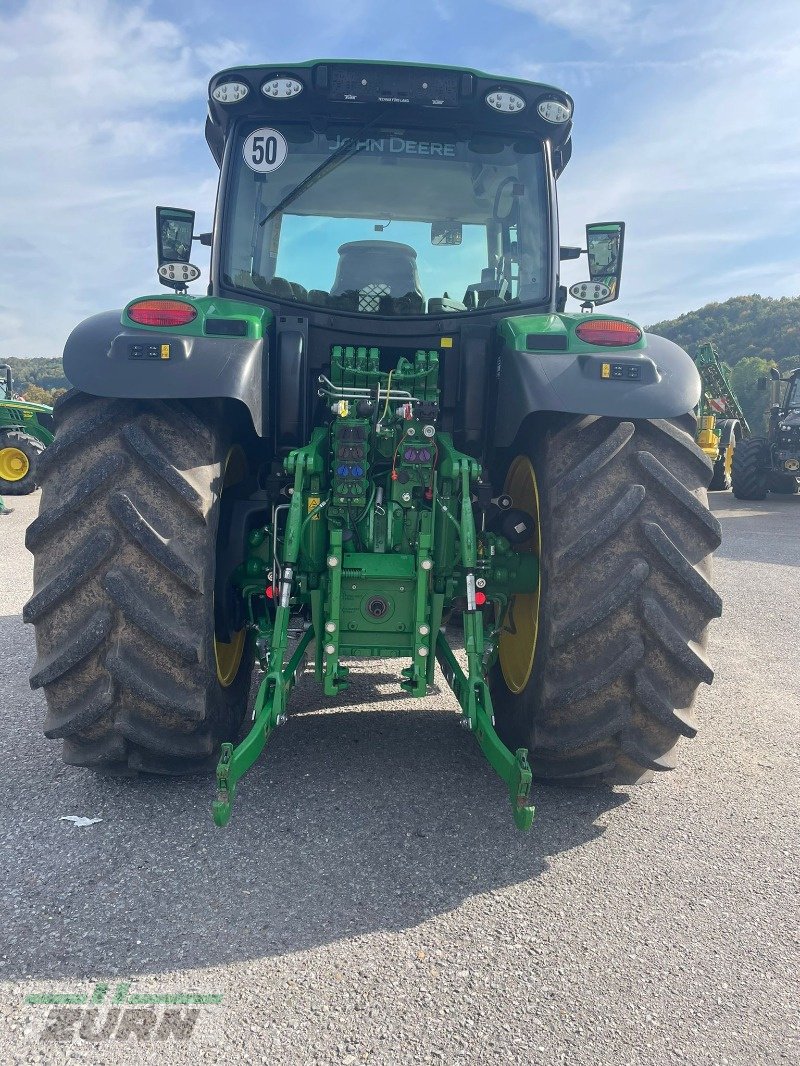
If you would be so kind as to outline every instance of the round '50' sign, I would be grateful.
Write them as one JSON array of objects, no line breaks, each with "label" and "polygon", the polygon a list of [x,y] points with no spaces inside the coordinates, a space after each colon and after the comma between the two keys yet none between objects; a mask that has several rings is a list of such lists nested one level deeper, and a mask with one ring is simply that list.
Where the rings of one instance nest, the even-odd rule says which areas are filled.
[{"label": "round '50' sign", "polygon": [[277,169],[285,162],[288,154],[288,148],[286,140],[282,133],[272,128],[259,128],[252,132],[245,140],[243,146],[243,155],[246,165],[252,170],[259,173],[268,173]]}]

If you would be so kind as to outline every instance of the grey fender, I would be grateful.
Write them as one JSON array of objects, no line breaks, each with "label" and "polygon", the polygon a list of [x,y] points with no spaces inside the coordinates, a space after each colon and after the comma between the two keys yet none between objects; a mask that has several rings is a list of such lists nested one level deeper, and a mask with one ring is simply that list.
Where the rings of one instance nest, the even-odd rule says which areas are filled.
[{"label": "grey fender", "polygon": [[[138,399],[181,399],[226,398],[238,400],[248,407],[256,433],[263,436],[266,430],[263,403],[262,370],[264,341],[235,337],[184,336],[163,330],[156,331],[127,329],[120,324],[121,311],[108,311],[86,319],[70,335],[65,346],[63,359],[65,375],[75,388],[95,396]],[[169,344],[169,358],[132,357],[132,346]]]},{"label": "grey fender", "polygon": [[737,442],[742,439],[743,435],[741,424],[738,419],[727,419],[717,424],[720,431],[720,447],[727,447],[732,441]]},{"label": "grey fender", "polygon": [[[699,402],[701,391],[700,377],[692,359],[681,347],[662,337],[646,333],[647,345],[646,349],[609,349],[585,353],[520,351],[504,347],[499,364],[498,400],[495,444],[503,448],[512,444],[525,419],[533,413],[549,411],[623,418],[675,418],[693,410]],[[640,367],[638,380],[604,380],[601,375],[601,365],[607,362]]]}]

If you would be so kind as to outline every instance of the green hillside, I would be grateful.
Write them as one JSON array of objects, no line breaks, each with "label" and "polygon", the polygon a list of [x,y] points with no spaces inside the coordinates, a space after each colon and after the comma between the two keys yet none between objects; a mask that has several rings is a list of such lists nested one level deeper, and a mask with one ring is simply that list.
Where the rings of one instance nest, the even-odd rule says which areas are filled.
[{"label": "green hillside", "polygon": [[741,360],[754,357],[775,362],[784,370],[800,365],[800,297],[769,298],[756,295],[733,297],[722,303],[711,303],[674,319],[656,323],[647,327],[649,331],[669,338],[694,355],[700,343],[713,341],[726,362],[733,366]]},{"label": "green hillside", "polygon": [[[53,391],[58,392],[69,387],[60,359],[25,359],[12,358],[0,360],[10,366],[14,379],[14,391],[27,395],[28,399],[40,403],[50,403]],[[44,398],[39,389],[50,394],[50,398]]]}]

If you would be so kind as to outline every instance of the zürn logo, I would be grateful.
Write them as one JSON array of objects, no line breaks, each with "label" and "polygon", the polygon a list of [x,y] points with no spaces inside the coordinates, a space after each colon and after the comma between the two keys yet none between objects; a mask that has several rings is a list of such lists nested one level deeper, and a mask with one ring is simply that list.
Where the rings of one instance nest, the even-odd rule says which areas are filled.
[{"label": "z\u00fcrn logo", "polygon": [[202,1007],[221,1005],[223,997],[221,993],[132,993],[130,983],[119,982],[112,991],[110,983],[97,982],[90,993],[56,992],[31,993],[24,998],[27,1005],[45,1006],[49,1007],[40,1036],[42,1041],[70,1042],[76,1038],[89,1042],[127,1039],[134,1036],[138,1042],[165,1040],[187,1041],[192,1036]]}]

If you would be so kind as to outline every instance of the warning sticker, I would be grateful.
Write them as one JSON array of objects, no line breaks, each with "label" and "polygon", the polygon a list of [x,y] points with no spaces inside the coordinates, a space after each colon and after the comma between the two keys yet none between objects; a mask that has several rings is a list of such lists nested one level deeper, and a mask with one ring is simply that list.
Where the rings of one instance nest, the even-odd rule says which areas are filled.
[{"label": "warning sticker", "polygon": [[243,155],[246,165],[252,170],[258,173],[269,173],[281,167],[288,156],[288,148],[286,140],[282,133],[272,128],[259,128],[252,132],[245,140],[243,146]]}]

